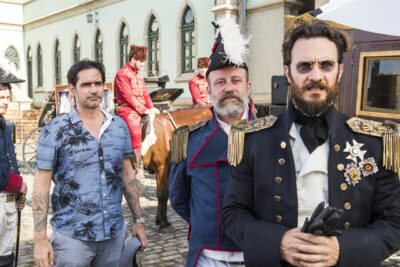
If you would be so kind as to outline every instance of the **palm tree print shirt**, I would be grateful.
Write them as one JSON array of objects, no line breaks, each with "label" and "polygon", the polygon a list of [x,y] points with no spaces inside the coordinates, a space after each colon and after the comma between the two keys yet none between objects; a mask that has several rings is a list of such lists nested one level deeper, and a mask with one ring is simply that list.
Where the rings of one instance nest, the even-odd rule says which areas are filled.
[{"label": "palm tree print shirt", "polygon": [[124,222],[121,210],[121,204],[123,192],[122,173],[122,161],[133,154],[131,143],[130,134],[126,124],[121,118],[112,116],[103,112],[105,117],[98,140],[82,127],[82,122],[76,110],[72,109],[69,113],[55,118],[42,129],[37,148],[36,166],[38,169],[53,170],[52,179],[55,185],[52,193],[51,202],[53,214],[51,221],[53,229],[75,239],[87,241],[99,241],[111,239],[120,233],[123,228]]}]

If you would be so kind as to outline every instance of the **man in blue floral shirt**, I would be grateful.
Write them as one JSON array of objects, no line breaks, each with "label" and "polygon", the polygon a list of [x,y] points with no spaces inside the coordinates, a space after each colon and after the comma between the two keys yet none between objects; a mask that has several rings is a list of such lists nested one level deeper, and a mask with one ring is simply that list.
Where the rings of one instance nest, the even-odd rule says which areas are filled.
[{"label": "man in blue floral shirt", "polygon": [[[73,64],[68,73],[69,92],[74,97],[75,107],[68,113],[54,119],[43,128],[38,144],[36,164],[37,169],[32,198],[32,207],[34,219],[35,237],[34,257],[37,266],[117,266],[123,247],[125,235],[124,219],[121,208],[122,195],[124,194],[133,215],[137,222],[132,229],[132,234],[137,235],[142,244],[142,250],[147,246],[147,240],[139,200],[139,194],[135,174],[129,159],[133,153],[128,129],[124,121],[118,117],[113,117],[99,109],[103,97],[105,77],[104,68],[101,63],[88,60],[83,60]],[[49,192],[51,180],[55,183],[51,200],[53,215],[51,222],[53,232],[50,243],[47,239],[46,230]]]}]

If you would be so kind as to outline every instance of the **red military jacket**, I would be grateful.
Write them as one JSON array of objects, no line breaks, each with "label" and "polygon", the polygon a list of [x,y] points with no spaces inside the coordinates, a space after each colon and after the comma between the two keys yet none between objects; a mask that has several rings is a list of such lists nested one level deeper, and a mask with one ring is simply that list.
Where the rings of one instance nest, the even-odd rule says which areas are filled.
[{"label": "red military jacket", "polygon": [[128,63],[119,70],[115,78],[114,85],[118,106],[129,106],[133,110],[142,116],[146,111],[146,110],[153,107],[152,101],[146,89],[145,84],[144,78]]},{"label": "red military jacket", "polygon": [[193,78],[189,83],[189,89],[192,96],[192,99],[193,105],[200,104],[210,104],[210,99],[208,89],[208,84],[207,79],[199,74]]}]

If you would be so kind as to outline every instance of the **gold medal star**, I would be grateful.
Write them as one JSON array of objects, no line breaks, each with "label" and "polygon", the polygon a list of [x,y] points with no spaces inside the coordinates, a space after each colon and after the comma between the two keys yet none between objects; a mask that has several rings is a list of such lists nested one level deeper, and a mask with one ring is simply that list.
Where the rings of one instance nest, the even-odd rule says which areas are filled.
[{"label": "gold medal star", "polygon": [[348,142],[346,142],[346,148],[342,151],[347,152],[348,152],[351,154],[345,158],[352,160],[357,163],[357,157],[361,159],[359,160],[363,160],[364,159],[364,155],[366,152],[366,150],[361,150],[361,147],[365,144],[359,143],[353,139],[353,145],[349,145],[351,144]]}]

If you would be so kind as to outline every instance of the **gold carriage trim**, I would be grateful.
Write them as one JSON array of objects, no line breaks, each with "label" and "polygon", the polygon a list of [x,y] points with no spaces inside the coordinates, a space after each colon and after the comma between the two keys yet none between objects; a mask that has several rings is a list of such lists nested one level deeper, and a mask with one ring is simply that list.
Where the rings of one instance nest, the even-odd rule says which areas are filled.
[{"label": "gold carriage trim", "polygon": [[178,163],[186,159],[187,157],[187,148],[189,132],[193,131],[203,126],[207,123],[207,120],[203,120],[193,125],[188,126],[186,125],[178,127],[172,134],[171,141],[171,160],[176,163]]},{"label": "gold carriage trim", "polygon": [[387,121],[381,122],[370,120],[353,117],[346,121],[351,129],[355,132],[367,135],[369,135],[383,138],[383,166],[388,169],[393,171],[399,174],[400,172],[400,125],[392,121]]},{"label": "gold carriage trim", "polygon": [[264,129],[269,128],[275,124],[277,117],[272,115],[264,117],[256,119],[251,121],[241,120],[232,124],[228,137],[228,147],[227,156],[229,164],[233,166],[237,166],[241,161],[243,156],[245,133],[255,132]]}]

